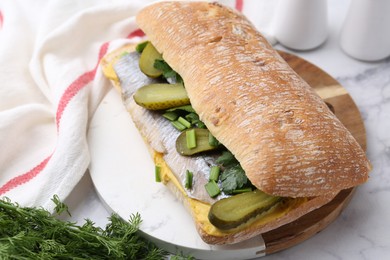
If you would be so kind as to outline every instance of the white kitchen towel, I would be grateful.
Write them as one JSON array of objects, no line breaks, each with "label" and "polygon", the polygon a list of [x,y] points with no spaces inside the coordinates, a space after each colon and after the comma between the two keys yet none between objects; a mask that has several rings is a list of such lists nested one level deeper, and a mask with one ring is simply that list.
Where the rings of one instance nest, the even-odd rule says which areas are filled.
[{"label": "white kitchen towel", "polygon": [[[124,43],[139,40],[143,35],[135,23],[135,15],[139,9],[153,1],[131,0],[85,0],[81,1],[45,0],[28,1],[16,0],[1,0],[0,5],[0,163],[0,197],[8,197],[24,206],[40,206],[52,210],[54,206],[50,199],[56,194],[62,199],[66,198],[87,170],[90,160],[87,139],[88,124],[100,102],[111,86],[101,74],[99,62],[103,55]],[[258,15],[269,16],[270,12],[263,8],[256,9],[263,1],[248,0],[220,1],[254,16]],[[268,23],[269,19],[262,19],[264,24]]]}]

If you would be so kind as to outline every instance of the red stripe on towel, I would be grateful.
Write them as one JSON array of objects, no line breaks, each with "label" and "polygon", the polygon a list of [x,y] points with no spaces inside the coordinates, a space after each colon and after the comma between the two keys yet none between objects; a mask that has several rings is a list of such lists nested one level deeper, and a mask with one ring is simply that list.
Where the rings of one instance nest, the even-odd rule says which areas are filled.
[{"label": "red stripe on towel", "polygon": [[138,29],[130,33],[127,37],[129,39],[136,37],[141,37],[145,36],[144,32],[140,29]]},{"label": "red stripe on towel", "polygon": [[[59,131],[61,118],[65,110],[69,103],[76,94],[93,80],[95,76],[97,69],[101,59],[107,52],[109,45],[108,41],[102,45],[99,52],[98,61],[94,69],[90,71],[84,73],[80,76],[66,88],[66,89],[60,100],[59,104],[57,108],[56,116],[57,132]],[[32,169],[27,172],[17,176],[13,178],[0,187],[0,196],[11,190],[29,181],[35,177],[44,170],[47,164],[51,159],[52,155],[50,155],[36,166]],[[137,29],[128,35],[127,38],[132,38],[137,36],[141,37],[145,34],[141,30]]]},{"label": "red stripe on towel", "polygon": [[1,29],[3,25],[4,17],[2,12],[0,9],[0,29]]},{"label": "red stripe on towel", "polygon": [[16,187],[29,181],[40,173],[46,166],[51,157],[51,155],[48,157],[35,167],[26,173],[18,176],[12,179],[0,188],[0,195],[1,195]]},{"label": "red stripe on towel", "polygon": [[65,91],[63,95],[60,100],[57,111],[56,115],[57,131],[59,130],[59,126],[63,112],[72,98],[82,89],[86,86],[94,79],[98,65],[101,59],[107,52],[108,47],[108,43],[104,43],[101,47],[99,52],[98,61],[98,62],[94,69],[83,74],[74,81]]},{"label": "red stripe on towel", "polygon": [[244,2],[243,0],[236,0],[235,7],[235,9],[241,12],[242,12],[243,8]]},{"label": "red stripe on towel", "polygon": [[72,83],[66,90],[60,100],[57,110],[56,117],[57,131],[59,131],[59,127],[62,115],[70,100],[83,88],[90,82],[92,81],[95,75],[95,70],[93,70],[83,74]]}]

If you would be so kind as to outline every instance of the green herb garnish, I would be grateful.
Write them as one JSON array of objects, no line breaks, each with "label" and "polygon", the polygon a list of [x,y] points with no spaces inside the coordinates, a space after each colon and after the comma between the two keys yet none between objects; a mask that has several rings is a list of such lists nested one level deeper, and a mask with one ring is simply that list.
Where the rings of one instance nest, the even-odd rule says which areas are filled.
[{"label": "green herb garnish", "polygon": [[55,209],[57,216],[53,215],[43,208],[22,207],[6,198],[0,201],[0,258],[3,259],[163,259],[167,254],[149,241],[139,236],[138,231],[141,222],[141,218],[139,214],[132,214],[127,222],[116,214],[112,214],[105,229],[96,226],[92,221],[87,219],[85,225],[79,226],[72,222],[60,220],[56,217],[63,212],[67,212],[67,207],[59,201],[58,197],[54,197],[53,201],[56,205]]},{"label": "green herb garnish", "polygon": [[185,119],[189,121],[190,122],[192,123],[190,124],[195,124],[200,121],[199,118],[199,117],[196,113],[192,112],[190,113],[186,115],[185,114]]},{"label": "green herb garnish", "polygon": [[190,122],[191,122],[192,125],[194,125],[199,128],[206,128],[205,124],[199,119],[199,115],[194,112],[192,112],[186,115],[185,116],[186,119]]},{"label": "green herb garnish", "polygon": [[183,83],[183,81],[180,75],[176,72],[163,60],[155,60],[154,64],[154,68],[155,68],[162,71],[164,79],[171,79],[176,82],[179,83]]},{"label": "green herb garnish", "polygon": [[180,131],[182,131],[188,128],[185,127],[187,126],[185,126],[178,121],[176,120],[177,121],[172,121],[171,123],[174,127]]},{"label": "green herb garnish", "polygon": [[125,56],[129,54],[129,52],[125,51],[122,53],[121,53],[120,57],[121,57]]},{"label": "green herb garnish", "polygon": [[[165,114],[173,112],[182,117],[192,125],[197,127],[200,128],[206,128],[205,124],[200,120],[198,115],[195,111],[191,105],[184,105],[186,106],[181,106],[168,109],[166,111],[163,115],[165,118]],[[172,121],[170,118],[166,117],[168,120]]]},{"label": "green herb garnish", "polygon": [[220,171],[220,167],[218,166],[212,166],[210,169],[210,173],[209,180],[211,180],[217,182],[219,178]]},{"label": "green herb garnish", "polygon": [[209,181],[206,185],[205,183],[205,188],[209,195],[209,196],[213,198],[213,197],[217,196],[220,192],[220,190],[216,182],[211,180],[212,181]]},{"label": "green herb garnish", "polygon": [[196,113],[192,106],[190,105],[186,105],[182,106],[171,108],[166,111],[170,112],[174,112],[173,111],[177,112],[180,111],[184,111],[190,113]]},{"label": "green herb garnish", "polygon": [[193,179],[193,173],[191,171],[187,170],[186,172],[185,187],[185,188],[190,189],[192,189]]},{"label": "green herb garnish", "polygon": [[138,53],[142,53],[144,49],[149,42],[150,41],[146,41],[139,43],[135,48],[135,49]]},{"label": "green herb garnish", "polygon": [[192,149],[197,147],[197,142],[196,138],[195,129],[191,129],[185,132],[186,136],[186,141],[187,147],[188,149]]},{"label": "green herb garnish", "polygon": [[210,145],[216,147],[220,145],[219,141],[210,133],[209,132],[209,136],[208,141]]},{"label": "green herb garnish", "polygon": [[161,182],[161,167],[157,165],[155,167],[155,181],[157,182]]},{"label": "green herb garnish", "polygon": [[170,121],[174,121],[178,119],[179,115],[177,113],[173,112],[165,112],[162,116]]},{"label": "green herb garnish", "polygon": [[230,151],[223,151],[221,156],[217,158],[216,162],[226,167],[238,164],[238,162],[234,156]]},{"label": "green herb garnish", "polygon": [[184,118],[182,117],[180,117],[176,120],[179,122],[187,128],[190,128],[191,127],[191,123],[189,122]]},{"label": "green herb garnish", "polygon": [[223,171],[220,177],[221,183],[221,188],[225,193],[230,194],[235,190],[238,189],[243,188],[248,182],[247,176],[246,176],[244,171],[240,165],[239,164],[228,168]]}]

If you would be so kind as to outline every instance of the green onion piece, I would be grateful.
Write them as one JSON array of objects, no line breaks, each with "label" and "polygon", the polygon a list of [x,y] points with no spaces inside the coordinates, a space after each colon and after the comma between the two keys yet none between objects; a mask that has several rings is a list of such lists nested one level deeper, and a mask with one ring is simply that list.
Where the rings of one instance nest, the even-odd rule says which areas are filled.
[{"label": "green onion piece", "polygon": [[125,51],[119,56],[121,57],[126,56],[124,55],[130,54],[126,51]]},{"label": "green onion piece", "polygon": [[157,182],[161,182],[161,167],[157,165],[155,167],[155,181]]},{"label": "green onion piece", "polygon": [[191,171],[187,170],[186,172],[185,187],[185,188],[190,189],[192,189],[193,177],[193,173]]},{"label": "green onion piece", "polygon": [[217,182],[219,177],[220,171],[220,167],[218,166],[212,166],[210,169],[210,174],[209,179],[210,181],[214,181]]},{"label": "green onion piece", "polygon": [[209,144],[210,145],[214,147],[218,146],[219,145],[219,141],[210,133],[209,132],[209,136],[208,140]]},{"label": "green onion piece", "polygon": [[195,113],[190,113],[186,115],[185,118],[187,120],[193,124],[197,123],[199,120],[199,116]]},{"label": "green onion piece", "polygon": [[144,49],[148,43],[148,41],[144,41],[144,42],[139,43],[136,47],[135,49],[138,53],[142,53]]},{"label": "green onion piece", "polygon": [[209,181],[205,186],[206,191],[207,191],[210,196],[210,197],[214,197],[217,196],[220,192],[220,190],[216,182],[214,181]]},{"label": "green onion piece", "polygon": [[160,59],[156,59],[154,62],[153,67],[157,69],[158,70],[162,71],[162,74],[165,79],[172,79],[177,82],[182,82],[182,80],[179,74],[172,69],[166,61]]},{"label": "green onion piece", "polygon": [[168,109],[167,111],[178,111],[176,110],[184,111],[190,113],[196,113],[194,109],[193,109],[191,105],[183,105],[185,106],[181,106]]},{"label": "green onion piece", "polygon": [[251,187],[247,187],[247,188],[236,189],[232,191],[232,194],[238,194],[252,191],[252,188]]},{"label": "green onion piece", "polygon": [[185,132],[186,134],[186,140],[187,148],[190,149],[196,148],[197,144],[196,139],[195,129],[190,129]]},{"label": "green onion piece", "polygon": [[190,128],[191,127],[191,123],[189,122],[184,118],[182,117],[180,117],[176,120],[179,122],[187,128]]},{"label": "green onion piece", "polygon": [[207,129],[206,125],[201,121],[199,120],[200,121],[196,123],[197,127],[200,128]]},{"label": "green onion piece", "polygon": [[173,121],[177,120],[178,116],[179,117],[177,113],[173,112],[167,112],[162,115],[162,116],[167,119],[171,121]]},{"label": "green onion piece", "polygon": [[178,121],[173,121],[171,122],[174,127],[180,131],[182,131],[186,129],[186,127]]}]

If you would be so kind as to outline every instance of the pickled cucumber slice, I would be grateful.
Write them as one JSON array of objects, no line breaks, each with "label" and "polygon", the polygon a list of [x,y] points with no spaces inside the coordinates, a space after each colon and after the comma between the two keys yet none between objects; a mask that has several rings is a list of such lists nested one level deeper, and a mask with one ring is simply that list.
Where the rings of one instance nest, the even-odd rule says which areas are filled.
[{"label": "pickled cucumber slice", "polygon": [[190,130],[183,131],[178,137],[176,141],[176,149],[179,154],[188,156],[203,152],[214,150],[219,148],[217,146],[213,146],[209,144],[209,131],[206,129],[198,128],[194,128],[195,132],[196,140],[196,147],[194,148],[188,148],[187,143],[186,136],[186,132]]},{"label": "pickled cucumber slice", "polygon": [[183,85],[179,84],[155,83],[157,84],[150,84],[142,87],[137,90],[134,95],[134,99],[137,104],[150,110],[158,110],[167,109],[171,108],[191,104],[185,89]]},{"label": "pickled cucumber slice", "polygon": [[154,67],[155,60],[163,60],[162,56],[149,41],[144,48],[141,54],[139,61],[139,66],[141,71],[146,75],[153,78],[156,78],[162,75],[162,71]]},{"label": "pickled cucumber slice", "polygon": [[282,201],[283,198],[275,196],[271,196],[259,190],[255,190],[255,191],[239,194],[228,198],[222,199],[216,202],[211,206],[208,217],[210,222],[216,227],[222,230],[226,230],[234,228],[263,213],[267,211]]}]

